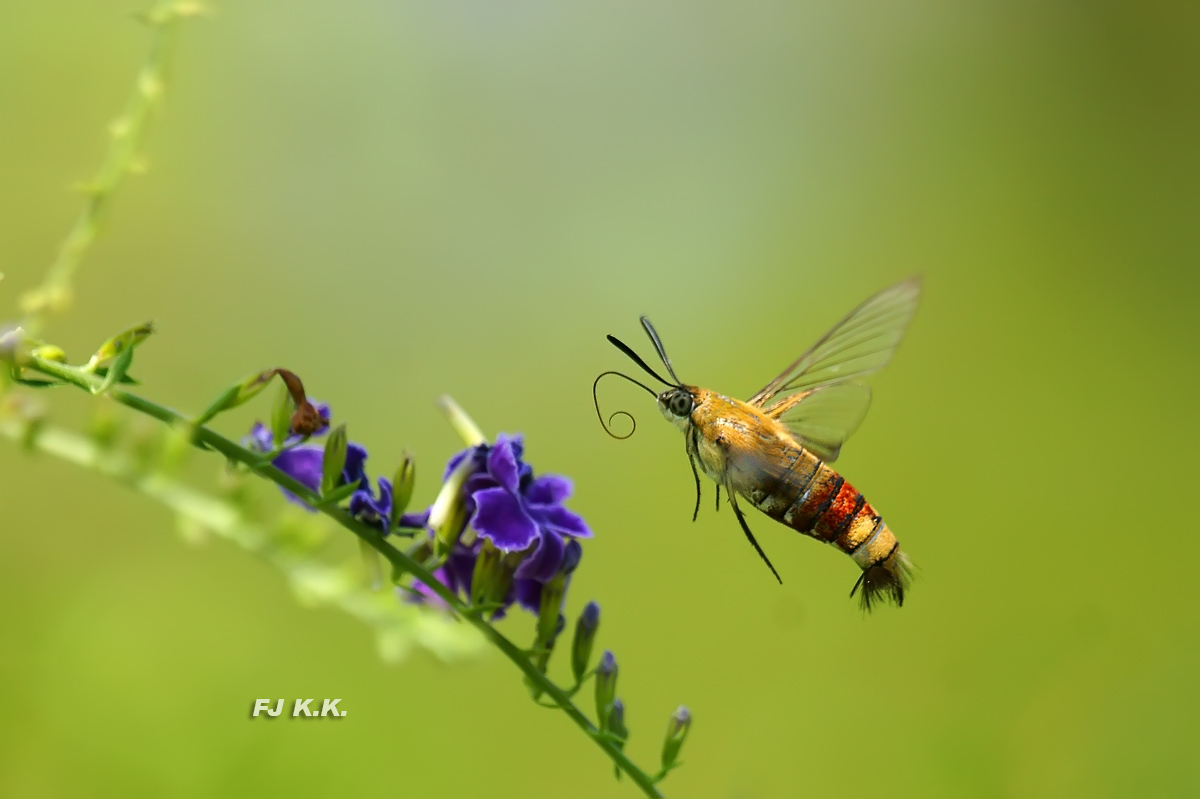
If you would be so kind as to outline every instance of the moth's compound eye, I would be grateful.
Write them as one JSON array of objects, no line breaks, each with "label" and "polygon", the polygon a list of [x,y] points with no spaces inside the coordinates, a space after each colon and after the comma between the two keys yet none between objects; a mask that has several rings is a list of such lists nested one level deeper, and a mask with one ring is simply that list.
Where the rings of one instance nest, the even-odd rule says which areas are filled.
[{"label": "moth's compound eye", "polygon": [[692,400],[689,394],[681,392],[673,395],[670,401],[669,409],[674,415],[682,417],[690,414],[692,407]]}]

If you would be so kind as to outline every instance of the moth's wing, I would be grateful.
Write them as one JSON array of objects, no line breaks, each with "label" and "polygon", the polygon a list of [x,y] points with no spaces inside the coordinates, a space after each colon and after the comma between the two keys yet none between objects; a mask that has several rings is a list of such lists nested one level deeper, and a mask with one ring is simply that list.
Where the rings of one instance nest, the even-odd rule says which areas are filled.
[{"label": "moth's wing", "polygon": [[842,445],[860,425],[869,408],[872,396],[870,387],[861,382],[841,382],[790,395],[771,408],[788,404],[774,415],[787,425],[803,447],[813,452],[825,462],[832,463],[838,458]]},{"label": "moth's wing", "polygon": [[912,278],[882,291],[865,301],[819,339],[811,348],[749,400],[749,404],[761,407],[767,415],[786,422],[804,445],[828,462],[836,459],[845,440],[856,430],[869,408],[871,391],[861,380],[886,365],[894,353],[915,312],[920,291],[920,278]]},{"label": "moth's wing", "polygon": [[[820,338],[813,346],[746,402],[761,407],[778,394],[800,392],[857,379],[881,369],[891,358],[915,311],[920,291],[920,278],[911,278],[878,293],[861,304]],[[764,410],[774,416],[780,416],[781,412],[771,413],[778,403]]]}]

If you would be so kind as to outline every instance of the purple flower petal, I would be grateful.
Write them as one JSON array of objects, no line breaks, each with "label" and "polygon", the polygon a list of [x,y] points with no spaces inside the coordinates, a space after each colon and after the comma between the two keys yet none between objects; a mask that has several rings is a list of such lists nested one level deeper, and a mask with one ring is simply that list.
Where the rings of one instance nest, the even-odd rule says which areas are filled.
[{"label": "purple flower petal", "polygon": [[430,512],[428,508],[423,511],[407,513],[402,514],[399,523],[400,527],[412,529],[427,528]]},{"label": "purple flower petal", "polygon": [[497,436],[497,445],[504,443],[512,449],[515,459],[519,462],[523,461],[524,450],[523,437],[520,433],[511,435],[502,433]]},{"label": "purple flower petal", "polygon": [[448,581],[446,585],[455,591],[469,595],[476,561],[478,545],[472,548],[459,546],[454,549],[447,558],[444,569]]},{"label": "purple flower petal", "polygon": [[475,462],[473,467],[478,471],[483,471],[486,464],[486,457],[488,446],[484,444],[461,451],[452,456],[447,465],[444,471],[443,478],[443,483],[447,480],[452,472],[468,457],[472,458]]},{"label": "purple flower petal", "polygon": [[538,525],[530,518],[514,495],[501,488],[490,488],[476,493],[473,498],[477,507],[470,523],[479,535],[489,538],[498,549],[507,552],[521,551],[533,544],[538,536]]},{"label": "purple flower petal", "polygon": [[259,452],[270,452],[273,448],[273,437],[271,432],[263,423],[256,423],[248,437],[248,442],[251,447]]},{"label": "purple flower petal", "polygon": [[385,478],[380,478],[378,482],[380,495],[377,500],[369,488],[369,482],[351,496],[349,507],[351,515],[367,523],[381,528],[386,535],[391,521],[393,492],[391,482]]},{"label": "purple flower petal", "polygon": [[[314,491],[319,488],[322,472],[323,450],[313,447],[299,447],[282,453],[271,462],[274,466]],[[281,488],[282,493],[287,500],[303,507],[311,513],[317,510],[291,491]]]},{"label": "purple flower petal", "polygon": [[540,612],[541,597],[543,584],[535,580],[516,579],[514,583],[514,590],[515,600],[525,609],[535,614]]},{"label": "purple flower petal", "polygon": [[517,456],[514,452],[512,442],[502,437],[488,454],[487,467],[488,472],[497,482],[501,486],[514,494],[518,493],[520,473]]},{"label": "purple flower petal", "polygon": [[345,484],[354,484],[366,480],[365,469],[365,462],[368,453],[362,445],[349,441],[347,448],[347,453],[342,475]]},{"label": "purple flower petal", "polygon": [[563,538],[556,533],[543,531],[537,548],[520,563],[515,572],[515,577],[521,579],[536,579],[544,582],[550,580],[558,571],[563,561],[565,546]]},{"label": "purple flower petal", "polygon": [[542,527],[549,531],[578,538],[592,538],[592,533],[582,518],[560,505],[553,506],[541,506],[530,508],[530,513]]},{"label": "purple flower petal", "polygon": [[559,504],[571,495],[573,488],[572,482],[567,478],[555,475],[545,475],[532,481],[523,493],[526,499],[530,504],[547,505]]},{"label": "purple flower petal", "polygon": [[482,472],[469,476],[464,482],[463,490],[468,496],[482,490],[490,488],[494,488],[498,486],[498,482],[485,472]]},{"label": "purple flower petal", "polygon": [[[439,596],[425,583],[419,580],[414,580],[411,587],[420,596],[414,596],[406,592],[402,596],[406,600],[441,608],[447,608],[445,601]],[[442,567],[434,571],[433,576],[442,583],[448,585],[446,569]]]},{"label": "purple flower petal", "polygon": [[315,491],[319,489],[322,475],[323,450],[317,447],[304,446],[291,449],[282,453],[273,460],[273,465],[307,487]]}]

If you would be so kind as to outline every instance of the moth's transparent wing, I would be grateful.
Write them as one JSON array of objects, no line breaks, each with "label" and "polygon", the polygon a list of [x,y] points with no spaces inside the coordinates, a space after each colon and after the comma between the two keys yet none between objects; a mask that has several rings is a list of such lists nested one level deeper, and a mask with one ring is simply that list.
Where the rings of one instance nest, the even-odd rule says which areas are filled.
[{"label": "moth's transparent wing", "polygon": [[887,365],[915,313],[920,290],[920,278],[912,278],[882,291],[868,299],[827,332],[805,353],[747,402],[762,408],[768,400],[781,396],[763,411],[768,415],[786,422],[807,447],[827,461],[835,460],[842,445],[860,424],[870,404],[871,390],[859,380]]},{"label": "moth's transparent wing", "polygon": [[828,463],[836,461],[843,444],[860,425],[871,403],[871,387],[856,381],[824,386],[789,396],[787,400],[797,399],[778,416],[791,430],[803,446]]},{"label": "moth's transparent wing", "polygon": [[915,311],[920,290],[920,278],[912,278],[882,291],[868,299],[827,332],[806,352],[779,375],[748,400],[749,404],[761,406],[778,394],[802,391],[861,378],[882,368],[891,358]]}]

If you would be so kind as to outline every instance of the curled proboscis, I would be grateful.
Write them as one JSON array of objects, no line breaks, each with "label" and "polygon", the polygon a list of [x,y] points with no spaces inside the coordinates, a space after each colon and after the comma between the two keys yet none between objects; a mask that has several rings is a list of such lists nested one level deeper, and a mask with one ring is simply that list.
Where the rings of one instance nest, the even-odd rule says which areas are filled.
[{"label": "curled proboscis", "polygon": [[[619,371],[606,371],[598,375],[593,384],[593,399],[599,421],[607,434],[616,439],[623,440],[631,437],[636,430],[637,423],[635,417],[627,411],[621,410],[612,413],[606,421],[599,407],[597,390],[600,379],[609,375],[619,376],[641,387],[653,396],[657,397],[654,391],[639,381]],[[613,420],[620,416],[628,417],[631,422],[631,430],[623,435],[616,434],[612,428]]]}]

